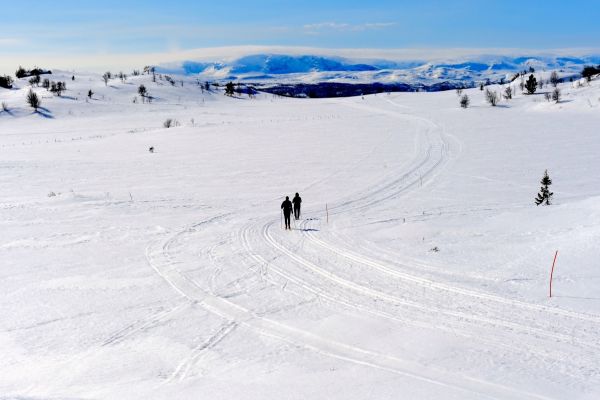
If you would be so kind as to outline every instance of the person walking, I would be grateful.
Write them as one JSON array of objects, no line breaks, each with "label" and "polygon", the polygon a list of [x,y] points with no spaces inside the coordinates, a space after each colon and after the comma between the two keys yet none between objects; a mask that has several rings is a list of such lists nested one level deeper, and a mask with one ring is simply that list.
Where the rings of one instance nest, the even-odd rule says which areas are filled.
[{"label": "person walking", "polygon": [[302,200],[298,193],[296,193],[295,196],[292,201],[293,205],[294,215],[296,220],[299,220],[300,216],[301,204]]},{"label": "person walking", "polygon": [[281,208],[283,212],[285,223],[285,230],[289,229],[291,230],[290,222],[290,218],[293,206],[292,207],[292,203],[289,199],[289,196],[286,196],[286,198],[281,205]]}]

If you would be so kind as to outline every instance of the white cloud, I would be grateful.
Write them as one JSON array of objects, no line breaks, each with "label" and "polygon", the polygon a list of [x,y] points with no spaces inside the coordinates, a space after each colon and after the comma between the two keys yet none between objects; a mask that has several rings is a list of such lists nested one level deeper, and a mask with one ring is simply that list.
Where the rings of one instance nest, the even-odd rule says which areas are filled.
[{"label": "white cloud", "polygon": [[0,46],[14,47],[17,46],[21,45],[25,43],[25,40],[20,38],[4,38],[0,37]]},{"label": "white cloud", "polygon": [[357,32],[369,30],[382,29],[390,27],[396,24],[393,22],[374,22],[368,23],[354,24],[334,22],[320,22],[322,23],[305,24],[303,27],[306,33],[313,34],[317,34],[321,32],[328,31],[353,32]]}]

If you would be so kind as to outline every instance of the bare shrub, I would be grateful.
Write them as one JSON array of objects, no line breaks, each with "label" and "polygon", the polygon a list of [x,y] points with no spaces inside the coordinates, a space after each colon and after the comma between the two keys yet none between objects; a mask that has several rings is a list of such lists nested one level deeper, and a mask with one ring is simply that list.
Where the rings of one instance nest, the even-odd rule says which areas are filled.
[{"label": "bare shrub", "polygon": [[560,89],[556,87],[553,91],[551,96],[552,100],[556,102],[556,103],[560,103],[559,102],[561,98],[561,93]]},{"label": "bare shrub", "polygon": [[513,95],[511,86],[510,85],[505,88],[503,97],[507,100],[513,99],[512,98]]},{"label": "bare shrub", "polygon": [[169,118],[164,121],[163,126],[164,128],[168,128],[175,127],[180,125],[178,121],[175,119]]},{"label": "bare shrub", "polygon": [[36,111],[40,107],[41,103],[41,101],[35,92],[34,92],[30,89],[27,95],[26,100],[29,105]]},{"label": "bare shrub", "polygon": [[550,101],[552,96],[551,95],[549,92],[546,92],[544,95],[544,96],[546,100],[547,101],[549,102]]},{"label": "bare shrub", "polygon": [[557,72],[555,71],[553,71],[550,76],[550,82],[552,86],[556,88],[557,86],[561,81]]},{"label": "bare shrub", "polygon": [[470,101],[469,97],[466,94],[462,96],[460,100],[460,106],[465,109],[469,107]]},{"label": "bare shrub", "polygon": [[9,111],[9,108],[7,103],[5,102],[3,102],[1,103],[2,111],[7,112]]},{"label": "bare shrub", "polygon": [[485,97],[487,102],[492,106],[496,106],[498,103],[500,99],[500,97],[497,92],[486,89],[485,92]]}]

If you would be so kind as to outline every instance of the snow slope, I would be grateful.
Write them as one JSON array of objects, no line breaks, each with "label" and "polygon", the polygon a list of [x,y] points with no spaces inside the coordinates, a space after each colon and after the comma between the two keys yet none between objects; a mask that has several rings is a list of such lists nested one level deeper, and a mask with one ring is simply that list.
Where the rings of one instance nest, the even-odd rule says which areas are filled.
[{"label": "snow slope", "polygon": [[[142,76],[104,84],[98,75],[59,72],[51,79],[67,81],[68,90],[61,99],[34,88],[42,97],[42,112],[33,114],[24,102],[28,84],[20,80],[15,90],[0,90],[0,101],[8,103],[9,112],[0,112],[0,178],[4,192],[0,204],[0,260],[3,289],[0,293],[0,397],[12,399],[213,399],[398,398],[437,399],[596,399],[600,393],[600,275],[597,265],[600,205],[599,151],[600,91],[598,80],[578,88],[562,84],[563,102],[547,103],[542,94],[520,95],[493,108],[485,104],[480,90],[466,90],[472,101],[470,109],[460,110],[455,92],[386,94],[344,99],[288,99],[262,94],[253,99],[224,97],[220,91],[202,92],[193,76],[174,76],[176,85]],[[279,209],[283,197],[298,191],[303,198],[303,215],[291,231],[282,231]],[[545,168],[554,180],[555,205],[539,208],[532,204]],[[548,269],[558,248],[553,298],[548,299]],[[141,83],[148,87],[153,103],[132,102]],[[166,130],[162,125],[166,118],[177,119],[181,125]]]}]

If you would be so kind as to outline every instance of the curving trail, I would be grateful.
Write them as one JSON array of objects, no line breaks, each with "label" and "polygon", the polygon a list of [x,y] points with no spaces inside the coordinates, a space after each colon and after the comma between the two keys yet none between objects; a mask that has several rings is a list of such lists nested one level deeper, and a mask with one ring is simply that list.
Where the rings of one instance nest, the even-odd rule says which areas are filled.
[{"label": "curving trail", "polygon": [[[488,379],[471,371],[452,371],[447,366],[420,362],[413,357],[405,357],[393,348],[375,349],[370,344],[344,340],[343,336],[281,317],[294,310],[316,308],[319,312],[356,318],[360,317],[401,329],[409,328],[469,341],[482,354],[476,357],[502,360],[507,354],[526,363],[533,359],[540,375],[552,372],[553,364],[564,363],[564,373],[576,378],[600,376],[600,369],[593,354],[600,349],[595,333],[600,327],[600,317],[508,298],[426,278],[414,272],[418,267],[382,260],[367,254],[367,247],[351,246],[332,230],[323,229],[321,220],[316,217],[305,219],[292,234],[279,229],[279,216],[262,215],[236,227],[236,211],[194,223],[166,239],[148,247],[146,256],[149,264],[179,295],[221,318],[222,326],[204,342],[192,349],[187,357],[181,360],[165,383],[181,382],[188,377],[205,352],[241,330],[281,341],[318,354],[362,366],[404,376],[426,385],[436,386],[473,398],[520,399],[551,399],[550,395],[525,391],[516,386]],[[412,122],[419,135],[414,158],[408,165],[381,178],[368,187],[358,189],[350,199],[332,204],[329,212],[359,219],[366,211],[433,182],[451,160],[453,151],[460,152],[460,145],[437,124],[429,120],[400,112],[392,101],[385,101],[394,108],[348,104],[358,110]],[[207,233],[217,225],[232,225],[234,233],[222,235],[207,241]],[[506,343],[506,336],[513,341],[535,344],[526,355],[517,347]],[[191,247],[205,246],[200,260]],[[305,215],[316,215],[316,211],[307,209]]]}]

